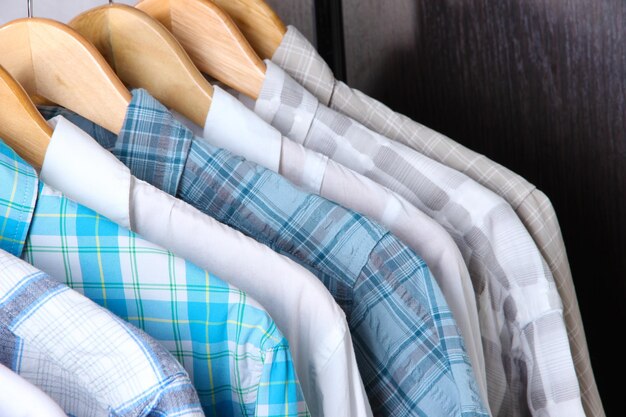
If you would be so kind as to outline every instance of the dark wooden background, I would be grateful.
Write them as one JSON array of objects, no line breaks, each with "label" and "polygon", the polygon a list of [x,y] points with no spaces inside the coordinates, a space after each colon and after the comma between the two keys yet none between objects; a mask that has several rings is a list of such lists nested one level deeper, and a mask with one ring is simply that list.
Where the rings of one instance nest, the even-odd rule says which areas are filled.
[{"label": "dark wooden background", "polygon": [[[439,131],[521,174],[549,196],[559,217],[575,281],[596,377],[608,417],[624,415],[624,392],[626,369],[626,345],[618,340],[626,334],[626,141],[626,0],[343,0],[344,32],[348,83],[422,123]],[[309,39],[315,41],[314,1],[270,1],[284,21],[297,25]]]}]

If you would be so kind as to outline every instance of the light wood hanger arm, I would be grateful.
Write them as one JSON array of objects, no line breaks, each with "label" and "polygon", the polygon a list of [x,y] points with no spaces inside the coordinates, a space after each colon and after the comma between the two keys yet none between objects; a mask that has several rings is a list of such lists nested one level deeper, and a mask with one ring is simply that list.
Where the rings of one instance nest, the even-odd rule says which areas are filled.
[{"label": "light wood hanger arm", "polygon": [[0,66],[0,137],[6,143],[31,165],[38,170],[42,167],[46,152],[52,136],[53,130],[46,122],[22,87],[7,71]]},{"label": "light wood hanger arm", "polygon": [[255,50],[259,56],[265,59],[271,59],[277,49],[278,49],[287,30],[286,26],[271,7],[264,0],[213,0],[216,4],[229,14]]},{"label": "light wood hanger arm", "polygon": [[177,111],[200,126],[204,125],[212,100],[213,88],[195,66],[183,48],[174,37],[162,24],[142,11],[126,5],[114,4],[91,9],[75,18],[68,24],[88,39],[103,55],[120,78],[129,86],[146,89],[158,100],[166,106]]},{"label": "light wood hanger arm", "polygon": [[136,7],[157,19],[170,30],[182,45],[198,68],[206,74],[255,99],[258,98],[265,76],[265,65],[228,15],[215,4],[207,0],[143,0]]},{"label": "light wood hanger arm", "polygon": [[104,59],[95,48],[79,34],[67,26],[48,19],[30,18],[16,20],[0,27],[0,63],[24,88],[30,95],[37,95],[71,110],[115,133],[121,130],[131,95]]}]

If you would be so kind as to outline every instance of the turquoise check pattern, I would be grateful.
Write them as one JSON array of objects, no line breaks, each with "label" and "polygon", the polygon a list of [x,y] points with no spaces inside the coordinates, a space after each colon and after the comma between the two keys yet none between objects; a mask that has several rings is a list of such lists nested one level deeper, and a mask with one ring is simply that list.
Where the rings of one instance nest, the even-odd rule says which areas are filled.
[{"label": "turquoise check pattern", "polygon": [[[66,112],[61,113],[90,133],[129,167],[133,175],[173,194],[204,212],[302,264],[319,277],[346,313],[362,378],[375,416],[487,416],[480,399],[474,375],[452,315],[439,288],[421,259],[389,233],[366,218],[320,197],[302,192],[277,174],[193,138],[193,134],[174,119],[164,107],[142,90],[135,90],[120,137],[116,139]],[[49,117],[59,112],[52,110],[44,114]]]},{"label": "turquoise check pattern", "polygon": [[200,417],[204,416],[195,390],[188,375],[176,359],[152,338],[81,295],[20,259],[0,249],[0,362],[49,395],[69,416],[92,417]]},{"label": "turquoise check pattern", "polygon": [[71,201],[43,183],[37,184],[35,172],[8,147],[0,142],[0,213],[4,213],[1,247],[9,250],[152,336],[173,354],[188,372],[198,393],[204,412],[209,416],[309,416],[293,366],[287,342],[263,308],[244,293],[217,278],[88,209]]},{"label": "turquoise check pattern", "polygon": [[19,257],[24,246],[32,216],[37,194],[31,190],[36,190],[38,179],[34,169],[27,165],[11,150],[0,140],[0,169],[3,173],[3,179],[0,183],[0,247],[11,254]]}]

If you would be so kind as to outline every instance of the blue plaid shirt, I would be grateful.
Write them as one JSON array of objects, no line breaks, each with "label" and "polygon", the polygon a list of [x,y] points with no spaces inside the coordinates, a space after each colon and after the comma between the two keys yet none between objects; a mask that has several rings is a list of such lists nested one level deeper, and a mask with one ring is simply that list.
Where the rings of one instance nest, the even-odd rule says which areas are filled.
[{"label": "blue plaid shirt", "polygon": [[39,181],[34,170],[0,140],[0,248],[24,259],[154,337],[180,361],[191,377],[206,416],[309,416],[293,365],[287,341],[261,306],[242,292],[180,258],[74,202]]},{"label": "blue plaid shirt", "polygon": [[[374,414],[387,416],[487,416],[478,393],[476,381],[455,322],[442,294],[424,262],[413,252],[392,235],[366,218],[317,196],[302,192],[277,174],[197,139],[159,103],[143,90],[135,90],[121,133],[117,138],[106,131],[68,113],[63,114],[91,134],[129,167],[134,175],[178,197],[220,221],[252,237],[305,266],[320,278],[346,313],[353,338],[358,364]],[[47,118],[57,114],[59,109],[42,109]]]}]

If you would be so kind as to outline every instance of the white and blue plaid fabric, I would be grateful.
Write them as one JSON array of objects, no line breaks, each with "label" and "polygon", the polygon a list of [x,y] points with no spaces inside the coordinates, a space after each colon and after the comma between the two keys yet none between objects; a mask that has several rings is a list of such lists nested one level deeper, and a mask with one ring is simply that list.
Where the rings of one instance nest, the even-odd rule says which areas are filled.
[{"label": "white and blue plaid fabric", "polygon": [[162,346],[145,334],[61,283],[16,257],[0,249],[0,362],[45,392],[70,416],[82,417],[145,416],[159,417],[190,416],[200,417],[204,415],[196,392],[185,370]]},{"label": "white and blue plaid fabric", "polygon": [[90,210],[73,202],[38,180],[34,170],[0,140],[0,214],[0,247],[24,259],[147,333],[163,345],[186,369],[197,391],[204,413],[211,416],[309,416],[293,365],[287,341],[261,306],[241,291]]},{"label": "white and blue plaid fabric", "polygon": [[[202,211],[302,264],[319,277],[346,313],[356,351],[357,361],[374,414],[382,416],[483,416],[487,414],[481,402],[475,378],[455,322],[442,294],[423,260],[392,235],[368,219],[318,196],[304,193],[276,173],[198,140],[159,103],[142,90],[135,90],[120,137],[115,137],[66,112],[62,114],[92,135],[127,165],[135,176],[182,199]],[[43,113],[48,117],[60,112],[51,110]]]}]

